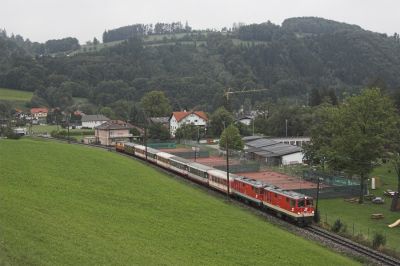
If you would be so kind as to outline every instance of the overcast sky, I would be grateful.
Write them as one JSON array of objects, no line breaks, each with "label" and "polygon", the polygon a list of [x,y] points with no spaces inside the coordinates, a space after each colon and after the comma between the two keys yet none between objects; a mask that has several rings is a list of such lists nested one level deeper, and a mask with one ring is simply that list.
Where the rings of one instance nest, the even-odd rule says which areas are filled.
[{"label": "overcast sky", "polygon": [[49,39],[57,39],[70,36],[78,38],[82,44],[96,36],[100,40],[104,30],[139,23],[171,22],[176,21],[188,22],[195,29],[213,28],[220,29],[225,26],[230,27],[233,22],[258,23],[269,20],[276,24],[281,24],[284,19],[292,17],[307,16],[316,16],[359,25],[365,29],[385,33],[391,35],[395,32],[400,32],[400,0],[394,0],[238,0],[143,0],[139,1],[135,0],[0,0],[0,28],[5,28],[8,33],[18,34],[33,41],[43,42]]}]

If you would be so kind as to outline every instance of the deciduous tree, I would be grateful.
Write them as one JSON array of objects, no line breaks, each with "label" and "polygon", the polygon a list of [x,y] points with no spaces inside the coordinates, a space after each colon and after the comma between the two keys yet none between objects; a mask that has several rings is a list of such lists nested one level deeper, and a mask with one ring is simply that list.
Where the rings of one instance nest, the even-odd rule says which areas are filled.
[{"label": "deciduous tree", "polygon": [[221,135],[219,144],[222,149],[226,149],[226,143],[228,143],[228,148],[234,150],[243,150],[244,144],[240,134],[238,128],[232,124],[225,129],[224,130]]},{"label": "deciduous tree", "polygon": [[[360,197],[359,202],[363,204],[363,198],[365,185],[365,181],[373,168],[374,162],[383,157],[387,146],[399,137],[397,129],[397,122],[398,118],[392,101],[387,97],[383,96],[379,89],[368,89],[363,91],[361,95],[350,97],[336,110],[331,109],[327,109],[325,115],[329,120],[325,122],[327,127],[321,131],[313,130],[312,145],[316,145],[315,149],[319,156],[324,156],[329,166],[333,168],[343,170],[350,174],[358,174],[360,177]],[[323,138],[331,138],[328,140]]]},{"label": "deciduous tree", "polygon": [[212,132],[214,136],[220,136],[224,128],[224,122],[227,126],[228,125],[232,123],[234,119],[232,114],[223,107],[219,107],[211,116],[210,119],[210,125]]},{"label": "deciduous tree", "polygon": [[168,116],[171,114],[172,110],[170,103],[168,99],[162,91],[152,91],[146,94],[145,94],[141,100],[141,105],[142,107],[145,111],[147,116],[149,117],[153,117]]}]

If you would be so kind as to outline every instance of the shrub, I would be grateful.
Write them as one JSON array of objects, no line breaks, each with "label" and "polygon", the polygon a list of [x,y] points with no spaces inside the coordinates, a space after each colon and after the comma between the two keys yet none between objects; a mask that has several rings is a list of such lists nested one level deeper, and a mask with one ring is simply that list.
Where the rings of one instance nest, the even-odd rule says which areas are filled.
[{"label": "shrub", "polygon": [[380,247],[385,245],[386,243],[386,237],[380,233],[375,233],[373,238],[372,245],[374,249],[379,249]]},{"label": "shrub", "polygon": [[[54,130],[55,131],[52,131],[50,135],[54,138],[63,139],[68,140],[68,135],[67,131],[63,130],[62,131],[58,131]],[[76,138],[70,136],[69,139],[71,141],[76,141]]]},{"label": "shrub", "polygon": [[11,127],[6,127],[1,129],[0,136],[3,135],[7,138],[10,139],[19,139],[21,136],[17,134],[15,134],[15,133]]},{"label": "shrub", "polygon": [[337,233],[340,232],[343,227],[343,223],[339,220],[341,219],[337,219],[334,223],[331,228],[332,231]]}]

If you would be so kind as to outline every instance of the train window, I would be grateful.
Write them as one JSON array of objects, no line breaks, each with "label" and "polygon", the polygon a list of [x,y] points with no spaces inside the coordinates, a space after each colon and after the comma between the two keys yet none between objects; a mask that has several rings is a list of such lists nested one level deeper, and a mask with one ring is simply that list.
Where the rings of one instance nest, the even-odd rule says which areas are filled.
[{"label": "train window", "polygon": [[286,202],[289,203],[289,198],[286,198]]},{"label": "train window", "polygon": [[298,207],[305,207],[305,200],[303,199],[299,200],[298,201]]},{"label": "train window", "polygon": [[309,206],[313,206],[313,200],[311,199],[307,199],[306,201],[306,205]]},{"label": "train window", "polygon": [[291,208],[295,207],[295,200],[291,199],[290,200],[290,207],[293,207]]},{"label": "train window", "polygon": [[277,193],[274,193],[274,197],[277,197],[278,196]]}]

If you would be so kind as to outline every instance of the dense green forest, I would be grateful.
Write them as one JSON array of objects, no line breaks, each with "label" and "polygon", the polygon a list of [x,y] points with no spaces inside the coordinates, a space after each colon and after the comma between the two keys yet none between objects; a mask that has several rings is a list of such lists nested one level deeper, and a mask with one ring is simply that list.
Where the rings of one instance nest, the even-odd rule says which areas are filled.
[{"label": "dense green forest", "polygon": [[[175,109],[201,109],[210,112],[226,104],[223,93],[226,88],[239,89],[269,89],[264,91],[246,95],[232,96],[230,106],[237,110],[246,100],[253,106],[258,102],[269,101],[276,102],[283,99],[307,106],[315,91],[333,92],[339,99],[372,84],[377,84],[391,93],[400,88],[400,43],[398,33],[391,36],[364,30],[358,26],[317,18],[287,18],[281,26],[268,22],[260,24],[244,25],[218,31],[197,31],[181,23],[146,25],[138,24],[107,31],[103,35],[104,41],[125,40],[116,45],[105,46],[89,53],[81,53],[56,56],[52,53],[79,49],[79,44],[72,38],[38,44],[25,40],[20,36],[9,36],[3,31],[0,35],[0,87],[22,90],[35,91],[31,104],[65,108],[72,105],[71,97],[87,97],[90,103],[79,107],[90,113],[101,107],[109,107],[114,110],[138,102],[145,93],[154,90],[163,90]],[[158,35],[162,37],[149,41],[146,37]]]}]

